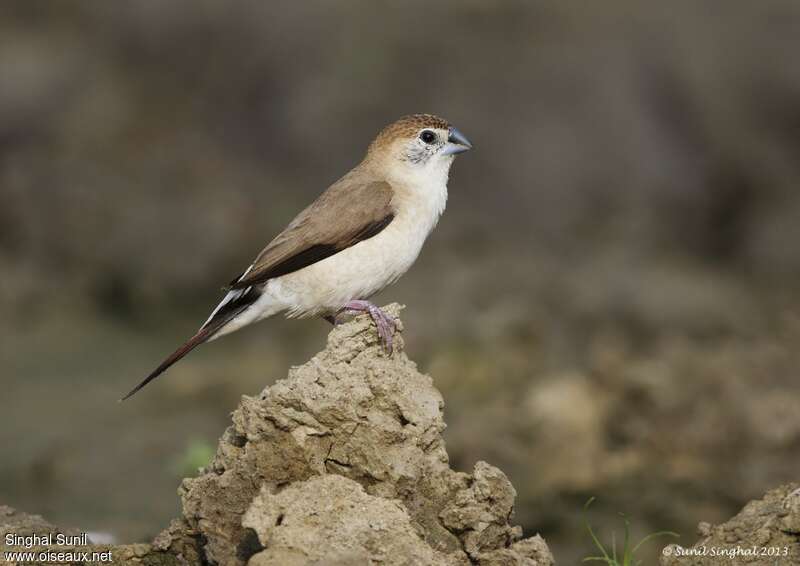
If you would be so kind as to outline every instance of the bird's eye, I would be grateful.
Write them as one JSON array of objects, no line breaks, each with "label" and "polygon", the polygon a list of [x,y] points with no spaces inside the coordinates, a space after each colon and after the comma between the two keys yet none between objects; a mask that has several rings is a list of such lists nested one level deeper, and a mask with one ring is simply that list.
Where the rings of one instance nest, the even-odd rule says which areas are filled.
[{"label": "bird's eye", "polygon": [[436,134],[429,130],[424,130],[419,136],[422,141],[427,144],[431,144],[435,142],[437,138]]}]

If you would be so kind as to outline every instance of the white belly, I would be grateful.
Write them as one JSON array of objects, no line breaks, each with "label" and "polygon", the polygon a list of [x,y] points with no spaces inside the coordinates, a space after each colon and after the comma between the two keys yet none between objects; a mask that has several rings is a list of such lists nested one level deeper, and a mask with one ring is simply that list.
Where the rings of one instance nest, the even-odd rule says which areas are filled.
[{"label": "white belly", "polygon": [[289,316],[305,316],[338,310],[347,302],[354,299],[366,299],[395,281],[409,269],[416,259],[424,242],[433,226],[406,215],[397,217],[379,234],[299,271],[271,280],[266,285],[265,294],[282,306]]}]

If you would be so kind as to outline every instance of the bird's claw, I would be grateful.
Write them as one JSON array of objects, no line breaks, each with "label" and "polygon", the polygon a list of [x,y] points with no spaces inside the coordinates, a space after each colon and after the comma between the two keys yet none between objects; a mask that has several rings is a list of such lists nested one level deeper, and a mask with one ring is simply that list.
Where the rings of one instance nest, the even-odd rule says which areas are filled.
[{"label": "bird's claw", "polygon": [[393,335],[396,329],[396,324],[392,317],[386,313],[381,309],[368,301],[358,300],[347,302],[341,311],[366,312],[369,314],[376,326],[378,335],[386,353],[391,356],[393,352]]},{"label": "bird's claw", "polygon": [[377,328],[378,334],[386,352],[390,356],[393,352],[393,337],[396,327],[394,320],[378,307],[373,306],[369,311],[370,315],[375,323]]}]

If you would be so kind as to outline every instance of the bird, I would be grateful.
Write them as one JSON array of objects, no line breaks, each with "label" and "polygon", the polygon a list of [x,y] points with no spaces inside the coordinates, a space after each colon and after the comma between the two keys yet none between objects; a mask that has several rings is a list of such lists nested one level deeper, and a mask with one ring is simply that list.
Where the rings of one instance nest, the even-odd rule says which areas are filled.
[{"label": "bird", "polygon": [[472,149],[472,143],[456,128],[443,118],[430,114],[413,114],[401,118],[382,129],[370,144],[362,161],[327,189],[288,224],[226,288],[226,294],[197,332],[170,355],[143,380],[119,401],[127,400],[198,346],[281,312],[289,318],[319,316],[336,325],[348,313],[368,313],[375,325],[380,341],[388,355],[392,354],[395,323],[391,316],[367,299],[393,283],[411,267],[445,209],[449,171],[456,155]]}]

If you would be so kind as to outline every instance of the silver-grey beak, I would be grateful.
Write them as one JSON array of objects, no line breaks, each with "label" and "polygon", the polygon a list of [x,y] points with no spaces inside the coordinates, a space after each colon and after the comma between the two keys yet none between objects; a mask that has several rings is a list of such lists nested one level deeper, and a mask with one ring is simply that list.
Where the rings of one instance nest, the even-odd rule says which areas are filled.
[{"label": "silver-grey beak", "polygon": [[473,147],[470,141],[459,130],[454,127],[449,128],[448,142],[445,147],[444,150],[445,155],[455,155],[469,150]]}]

